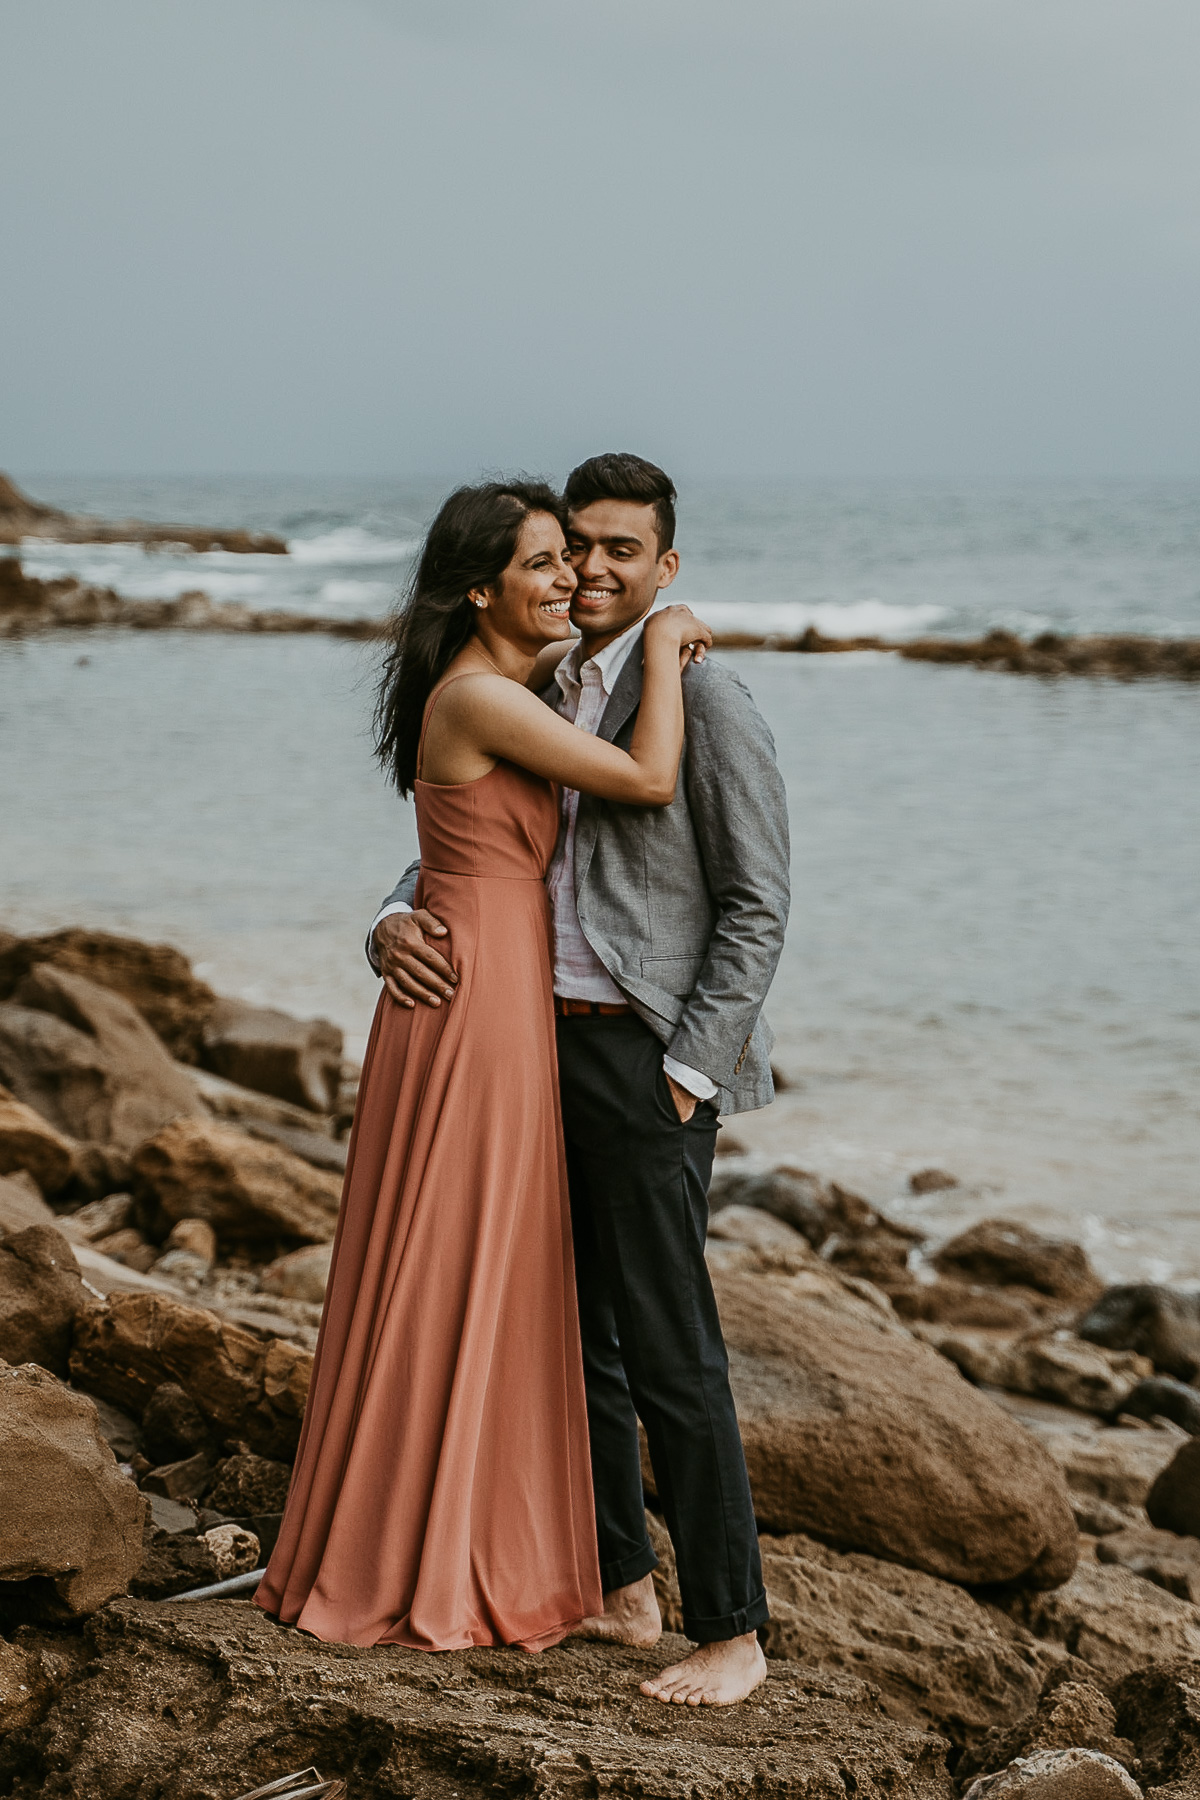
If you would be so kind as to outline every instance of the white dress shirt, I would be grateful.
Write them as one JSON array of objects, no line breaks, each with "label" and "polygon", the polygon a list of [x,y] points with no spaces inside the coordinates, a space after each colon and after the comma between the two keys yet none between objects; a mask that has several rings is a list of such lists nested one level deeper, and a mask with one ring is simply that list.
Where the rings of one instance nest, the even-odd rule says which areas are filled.
[{"label": "white dress shirt", "polygon": [[[554,927],[554,992],[557,997],[626,1005],[626,998],[588,942],[579,921],[574,881],[574,845],[580,795],[576,789],[561,789],[561,823],[558,841],[547,877]],[[594,736],[619,676],[642,633],[642,619],[584,662],[581,641],[577,641],[559,663],[554,676],[562,695],[556,709],[561,716]],[[717,1085],[706,1075],[664,1054],[663,1071],[698,1100],[711,1100],[717,1095]],[[392,902],[381,910],[372,923],[370,941],[383,917],[412,910],[404,902]]]}]

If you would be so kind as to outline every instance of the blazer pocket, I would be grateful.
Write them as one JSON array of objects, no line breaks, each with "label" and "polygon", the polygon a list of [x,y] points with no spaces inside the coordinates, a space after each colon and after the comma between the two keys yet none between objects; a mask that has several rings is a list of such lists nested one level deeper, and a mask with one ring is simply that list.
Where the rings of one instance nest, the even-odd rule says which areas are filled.
[{"label": "blazer pocket", "polygon": [[694,989],[705,960],[703,955],[691,956],[663,957],[643,957],[640,962],[642,977],[664,991],[679,997],[690,995]]}]

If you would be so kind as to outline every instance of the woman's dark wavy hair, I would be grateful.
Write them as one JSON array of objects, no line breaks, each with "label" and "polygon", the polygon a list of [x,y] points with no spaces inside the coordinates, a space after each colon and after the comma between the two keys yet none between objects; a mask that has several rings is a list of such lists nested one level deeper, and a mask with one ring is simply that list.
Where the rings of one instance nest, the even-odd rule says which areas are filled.
[{"label": "woman's dark wavy hair", "polygon": [[426,701],[449,664],[473,634],[475,610],[468,598],[469,591],[494,583],[512,560],[523,521],[533,513],[546,513],[563,522],[561,497],[545,482],[518,478],[459,488],[444,502],[430,528],[404,600],[391,623],[390,642],[378,684],[374,717],[374,742],[377,757],[401,793],[408,796],[415,780],[420,732]]}]

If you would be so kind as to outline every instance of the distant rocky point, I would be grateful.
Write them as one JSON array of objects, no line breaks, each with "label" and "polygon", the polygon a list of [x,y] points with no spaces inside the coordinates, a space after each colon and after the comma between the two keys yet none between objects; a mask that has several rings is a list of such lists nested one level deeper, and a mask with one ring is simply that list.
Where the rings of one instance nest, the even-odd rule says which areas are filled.
[{"label": "distant rocky point", "polygon": [[171,524],[153,524],[138,520],[111,521],[68,513],[39,502],[24,494],[4,473],[0,472],[0,544],[17,544],[31,538],[66,543],[142,543],[148,545],[182,545],[197,551],[224,550],[240,553],[287,554],[287,543],[275,534]]}]

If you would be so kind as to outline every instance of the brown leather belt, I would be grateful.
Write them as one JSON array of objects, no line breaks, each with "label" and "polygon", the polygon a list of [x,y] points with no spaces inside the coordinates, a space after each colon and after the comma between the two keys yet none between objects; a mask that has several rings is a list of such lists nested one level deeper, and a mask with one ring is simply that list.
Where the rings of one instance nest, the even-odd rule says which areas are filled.
[{"label": "brown leather belt", "polygon": [[629,1014],[632,1009],[628,1003],[609,1003],[555,996],[554,1005],[556,1014],[561,1017],[594,1016],[608,1017]]}]

